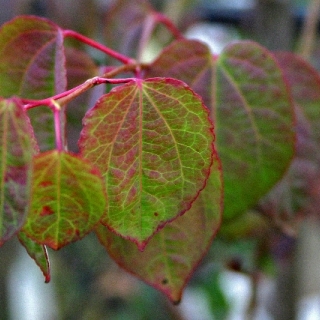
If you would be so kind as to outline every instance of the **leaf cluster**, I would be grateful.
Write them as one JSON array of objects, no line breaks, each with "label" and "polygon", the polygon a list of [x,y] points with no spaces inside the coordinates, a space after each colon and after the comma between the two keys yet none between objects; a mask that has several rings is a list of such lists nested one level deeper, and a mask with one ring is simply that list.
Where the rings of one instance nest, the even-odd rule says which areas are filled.
[{"label": "leaf cluster", "polygon": [[[31,16],[21,16],[3,25],[0,30],[0,237],[0,245],[16,236],[44,273],[47,282],[51,279],[47,247],[57,250],[94,232],[111,257],[121,266],[164,293],[174,302],[179,302],[184,287],[210,246],[220,227],[223,215],[222,236],[245,237],[261,229],[266,230],[273,224],[294,232],[297,227],[297,213],[311,213],[317,193],[319,121],[320,75],[307,63],[292,53],[273,53],[251,41],[241,41],[229,44],[220,55],[213,55],[204,43],[186,39],[167,18],[152,9],[146,1],[133,2],[122,0],[115,3],[106,22],[107,40],[112,49],[71,30],[64,30],[49,20]],[[164,24],[174,37],[153,62],[146,64],[141,61],[141,55],[157,24]],[[72,38],[105,53],[111,62],[98,66],[86,52],[69,46],[65,38]],[[71,115],[82,124],[77,146],[70,145],[68,131]],[[271,221],[270,225],[261,223],[261,219],[247,214],[253,206]],[[94,107],[89,106],[88,95],[95,100]],[[103,89],[96,91],[90,89],[96,86]]]}]

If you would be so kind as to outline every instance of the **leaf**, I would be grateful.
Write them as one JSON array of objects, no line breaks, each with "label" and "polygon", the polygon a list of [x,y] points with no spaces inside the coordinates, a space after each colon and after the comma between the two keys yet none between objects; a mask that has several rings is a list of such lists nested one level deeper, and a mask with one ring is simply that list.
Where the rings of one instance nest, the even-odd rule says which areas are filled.
[{"label": "leaf", "polygon": [[82,156],[99,167],[105,180],[109,202],[107,215],[102,219],[103,223],[120,235],[135,242],[142,249],[154,232],[166,223],[189,209],[199,192],[203,187],[208,176],[212,158],[213,129],[206,109],[199,98],[182,82],[171,79],[156,78],[143,81],[138,79],[115,89],[101,98],[93,109],[89,110],[83,122],[84,126],[79,143]]},{"label": "leaf", "polygon": [[103,185],[100,175],[97,169],[90,164],[75,156],[66,152],[52,151],[35,156],[35,160],[31,207],[25,226],[24,224],[23,230],[28,237],[40,244],[45,245],[57,250],[69,243],[80,239],[90,232],[100,219],[105,210],[106,202]]},{"label": "leaf", "polygon": [[[288,167],[293,156],[295,139],[294,126],[294,110],[281,69],[270,52],[252,41],[236,42],[227,46],[219,57],[210,57],[208,51],[204,45],[199,42],[188,40],[184,40],[175,42],[165,50],[151,66],[145,77],[153,76],[157,72],[158,76],[176,77],[187,83],[210,104],[211,114],[215,126],[216,140],[216,147],[222,162],[225,192],[224,199],[224,218],[231,218],[243,213],[265,195],[283,175]],[[207,91],[201,88],[208,86],[212,89]]]},{"label": "leaf", "polygon": [[114,2],[114,5],[109,8],[106,20],[105,27],[106,43],[113,49],[132,57],[138,52],[139,41],[141,37],[145,21],[148,16],[152,11],[149,1],[145,0],[137,0],[133,1],[129,0],[121,0]]},{"label": "leaf", "polygon": [[42,271],[45,278],[45,282],[48,283],[50,282],[50,265],[49,258],[46,247],[35,242],[28,238],[24,232],[19,232],[18,237],[20,242],[25,248],[30,257],[34,260],[41,270]]},{"label": "leaf", "polygon": [[65,51],[66,55],[66,64],[67,76],[68,88],[70,89],[76,86],[97,75],[98,75],[98,68],[93,61],[90,56],[83,51],[71,47],[67,47]]},{"label": "leaf", "polygon": [[33,140],[32,131],[29,120],[20,102],[16,99],[12,99],[8,100],[0,99],[0,138],[1,142],[0,153],[0,238],[0,246],[20,229],[24,221],[28,210],[31,184],[33,145]]},{"label": "leaf", "polygon": [[215,157],[211,174],[206,186],[192,206],[184,215],[169,223],[161,230],[153,236],[143,252],[139,251],[133,243],[116,235],[101,224],[97,225],[96,232],[100,241],[114,260],[122,267],[128,271],[159,290],[168,296],[172,301],[176,303],[180,301],[183,289],[200,261],[206,253],[220,225],[222,210],[222,193],[221,170],[219,161]]},{"label": "leaf", "polygon": [[212,77],[212,55],[208,47],[204,44],[198,41],[185,39],[174,41],[172,44],[165,48],[159,56],[145,73],[145,78],[148,78],[160,76],[169,76],[173,78],[179,79],[185,82],[197,93],[202,97],[206,106],[210,108],[212,100]]},{"label": "leaf", "polygon": [[[68,108],[66,108],[67,124],[67,137],[69,150],[76,153],[78,153],[77,144],[82,126],[82,120],[86,112],[97,100],[101,95],[105,93],[105,85],[100,85],[84,93],[68,103]],[[66,47],[66,52],[68,88],[71,89],[83,83],[90,78],[99,75],[99,69],[89,55],[83,51],[73,48]]]},{"label": "leaf", "polygon": [[295,214],[303,214],[318,213],[318,200],[319,194],[317,185],[320,172],[320,113],[319,109],[320,103],[320,77],[317,71],[313,67],[298,56],[291,53],[282,53],[276,53],[277,60],[286,76],[293,99],[296,113],[296,118],[297,146],[296,155],[286,175],[276,187],[260,202],[260,208],[268,215],[273,217],[280,226],[287,228],[296,229],[296,224],[295,219],[301,219]]},{"label": "leaf", "polygon": [[[62,30],[56,25],[50,21],[45,19],[32,16],[20,16],[4,24],[0,29],[0,96],[9,97],[13,95],[29,99],[43,99],[62,92],[66,90],[66,62],[63,44],[63,37]],[[47,108],[43,107],[36,110],[30,110],[28,114],[31,120],[39,146],[42,151],[53,149],[55,145],[54,140],[53,119],[52,112]]]},{"label": "leaf", "polygon": [[30,117],[32,125],[34,129],[34,133],[37,140],[38,147],[42,152],[54,149],[55,147],[55,137],[54,120],[52,110],[46,106],[39,106],[39,107],[28,110],[28,116]]},{"label": "leaf", "polygon": [[66,89],[66,80],[65,61],[63,45],[63,36],[62,31],[58,26],[46,19],[30,16],[20,16],[4,24],[0,29],[0,95],[7,97],[14,95],[30,99],[41,99],[49,97]]}]

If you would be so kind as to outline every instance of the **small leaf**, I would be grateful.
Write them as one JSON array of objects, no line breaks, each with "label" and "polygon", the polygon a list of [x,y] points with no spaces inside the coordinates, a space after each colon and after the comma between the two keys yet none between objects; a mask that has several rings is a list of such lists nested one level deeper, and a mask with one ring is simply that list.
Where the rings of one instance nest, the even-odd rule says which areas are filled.
[{"label": "small leaf", "polygon": [[162,230],[155,234],[145,248],[144,252],[139,251],[133,243],[118,236],[111,232],[101,224],[97,227],[96,232],[100,241],[114,260],[122,267],[156,288],[164,293],[175,303],[180,302],[182,291],[193,272],[208,249],[220,225],[222,210],[222,195],[221,172],[220,164],[215,157],[210,177],[205,188],[194,203],[190,210],[180,217],[166,225]]},{"label": "small leaf", "polygon": [[53,151],[36,156],[35,161],[32,196],[31,207],[26,223],[22,229],[28,237],[40,244],[46,245],[54,249],[58,249],[73,241],[79,240],[92,230],[95,225],[99,221],[105,210],[106,203],[103,185],[99,172],[92,165],[73,155],[63,152]]},{"label": "small leaf", "polygon": [[20,242],[25,248],[30,257],[34,260],[39,267],[43,273],[45,280],[46,283],[50,282],[50,265],[49,258],[46,247],[35,242],[28,238],[24,232],[19,232],[18,237]]},{"label": "small leaf", "polygon": [[[203,187],[208,176],[212,159],[213,145],[212,125],[208,117],[208,112],[199,98],[182,82],[171,79],[154,78],[145,81],[137,80],[116,88],[101,98],[93,109],[89,110],[84,120],[84,125],[79,144],[82,155],[100,168],[106,183],[109,202],[108,214],[102,219],[102,223],[124,237],[133,241],[142,249],[154,232],[168,221],[188,210],[200,191]],[[158,214],[155,218],[154,212]]]},{"label": "small leaf", "polygon": [[[261,197],[266,194],[283,175],[288,167],[293,156],[295,139],[294,126],[294,110],[281,69],[270,52],[252,41],[237,42],[229,45],[218,58],[210,56],[207,48],[201,43],[192,40],[180,40],[167,47],[146,73],[146,77],[153,76],[155,72],[160,76],[176,77],[189,84],[208,104],[215,127],[216,141],[216,147],[222,162],[225,192],[224,199],[225,206],[224,213],[224,218],[231,218],[244,212],[258,202]],[[208,87],[212,90],[203,89]]]},{"label": "small leaf", "polygon": [[30,16],[20,16],[4,24],[0,29],[0,95],[7,97],[14,95],[30,99],[41,99],[46,98],[66,90],[66,79],[65,60],[63,44],[63,36],[62,31],[58,26],[46,19]]},{"label": "small leaf", "polygon": [[0,246],[20,229],[25,219],[27,213],[29,202],[31,184],[33,143],[34,145],[32,131],[29,120],[22,106],[19,101],[15,99],[6,100],[0,99],[0,138],[1,142],[0,151],[0,240]]}]

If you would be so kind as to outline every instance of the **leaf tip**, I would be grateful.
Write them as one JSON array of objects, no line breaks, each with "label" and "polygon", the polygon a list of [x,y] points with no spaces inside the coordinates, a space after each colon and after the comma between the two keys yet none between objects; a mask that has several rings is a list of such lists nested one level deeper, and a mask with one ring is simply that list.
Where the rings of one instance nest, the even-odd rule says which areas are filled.
[{"label": "leaf tip", "polygon": [[51,277],[50,273],[46,273],[48,274],[44,274],[45,279],[45,283],[49,283],[51,279]]}]

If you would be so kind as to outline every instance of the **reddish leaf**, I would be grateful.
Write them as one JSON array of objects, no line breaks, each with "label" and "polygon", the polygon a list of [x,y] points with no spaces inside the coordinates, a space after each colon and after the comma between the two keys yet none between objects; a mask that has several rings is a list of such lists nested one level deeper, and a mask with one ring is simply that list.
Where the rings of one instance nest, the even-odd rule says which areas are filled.
[{"label": "reddish leaf", "polygon": [[88,112],[84,120],[84,126],[79,145],[83,156],[99,167],[105,179],[109,201],[108,215],[103,218],[102,222],[120,235],[137,243],[140,248],[144,246],[155,231],[166,223],[189,209],[199,192],[203,188],[208,175],[211,163],[213,138],[212,125],[208,117],[208,113],[201,101],[184,83],[171,79],[155,78],[147,81],[137,80],[116,88],[100,99],[95,107]]},{"label": "reddish leaf", "polygon": [[95,76],[98,74],[98,68],[93,61],[90,56],[83,51],[74,48],[66,48],[66,62],[67,76],[68,88],[72,88],[86,81],[86,80]]},{"label": "reddish leaf", "polygon": [[294,227],[296,213],[318,212],[318,207],[317,200],[311,198],[314,191],[318,199],[317,185],[320,172],[320,108],[320,77],[317,71],[313,67],[296,55],[289,53],[277,53],[276,57],[287,78],[294,102],[297,119],[296,129],[297,135],[297,149],[296,156],[288,172],[283,180],[261,202],[261,207],[266,214],[273,216],[280,224],[282,219],[288,226]]},{"label": "reddish leaf", "polygon": [[204,44],[198,41],[185,39],[173,42],[172,44],[165,48],[157,59],[145,73],[145,78],[149,78],[159,76],[169,76],[173,78],[179,79],[185,82],[197,93],[202,97],[207,107],[211,107],[212,97],[212,87],[210,84],[212,81],[212,55],[208,47]]},{"label": "reddish leaf", "polygon": [[180,302],[182,291],[188,280],[206,252],[210,244],[220,225],[222,209],[221,205],[222,201],[222,192],[220,168],[219,162],[215,159],[210,177],[205,188],[193,205],[191,209],[182,216],[171,222],[153,236],[143,252],[140,252],[133,243],[118,236],[111,232],[101,224],[97,227],[96,232],[100,241],[115,261],[122,267],[161,291],[169,297],[174,302]]},{"label": "reddish leaf", "polygon": [[[49,97],[66,90],[66,79],[65,60],[62,30],[56,25],[48,20],[31,16],[20,16],[3,25],[0,30],[0,95],[7,97],[14,95],[30,99],[41,99]],[[37,110],[30,110],[29,115],[37,137],[39,146],[42,151],[48,150],[54,148],[54,141],[53,118],[50,110],[46,108],[37,108]]]},{"label": "reddish leaf", "polygon": [[106,204],[105,196],[102,181],[98,171],[92,165],[73,155],[63,152],[53,151],[36,156],[35,161],[32,196],[31,206],[27,221],[23,228],[23,230],[28,237],[40,244],[46,245],[54,249],[58,249],[69,243],[80,239],[92,230],[95,225],[100,219],[104,212]]},{"label": "reddish leaf", "polygon": [[1,164],[0,171],[0,246],[20,229],[25,219],[27,213],[28,207],[31,183],[33,146],[32,135],[32,131],[29,120],[21,104],[16,99],[6,100],[1,99],[0,102],[0,138],[1,142],[0,153]]},{"label": "reddish leaf", "polygon": [[129,0],[121,0],[115,2],[113,6],[108,11],[105,27],[106,43],[112,48],[122,53],[133,57],[137,52],[137,50],[146,18],[151,12],[152,8],[148,0],[137,0],[133,1]]},{"label": "reddish leaf", "polygon": [[25,248],[30,257],[34,260],[39,267],[43,273],[45,280],[46,283],[50,282],[50,265],[49,258],[46,247],[42,245],[40,245],[28,238],[24,232],[19,232],[18,237],[20,242]]},{"label": "reddish leaf", "polygon": [[[229,45],[219,57],[210,59],[208,49],[202,44],[195,41],[184,40],[177,41],[167,48],[153,64],[145,77],[153,76],[155,72],[160,76],[173,76],[185,81],[210,104],[216,132],[216,146],[222,161],[225,191],[225,205],[224,216],[229,218],[244,212],[253,205],[281,178],[288,167],[293,156],[295,136],[293,128],[294,111],[281,70],[271,53],[254,42],[248,41],[239,42]],[[212,90],[203,90],[209,86]]]},{"label": "reddish leaf", "polygon": [[62,30],[56,25],[48,20],[31,16],[20,16],[3,25],[0,30],[0,96],[7,96],[17,95],[24,98],[37,99],[46,98],[65,90],[66,85],[65,59],[64,55]]}]

